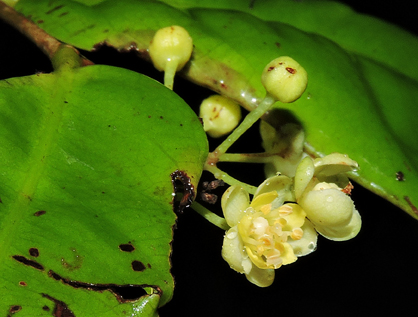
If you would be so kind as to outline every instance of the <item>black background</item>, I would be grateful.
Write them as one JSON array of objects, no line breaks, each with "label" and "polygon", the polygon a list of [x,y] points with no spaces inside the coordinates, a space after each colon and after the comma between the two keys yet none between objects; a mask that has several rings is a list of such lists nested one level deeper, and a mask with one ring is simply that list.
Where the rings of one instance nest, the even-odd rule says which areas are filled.
[{"label": "black background", "polygon": [[[417,258],[418,222],[394,206],[356,185],[352,197],[363,218],[362,232],[354,239],[346,242],[331,242],[319,236],[317,252],[301,258],[294,264],[277,269],[274,285],[264,289],[254,286],[241,275],[231,270],[220,254],[224,232],[212,225],[191,210],[187,210],[179,217],[177,229],[174,234],[172,262],[176,286],[173,300],[159,311],[161,316],[298,316],[351,316],[357,314],[373,316],[400,316],[416,314],[418,299],[418,263]],[[10,27],[0,21],[0,79],[52,71],[51,66],[47,58],[32,44]],[[418,35],[418,28],[413,1],[400,1],[378,5],[373,1],[344,1],[358,11],[376,16],[399,25]],[[133,53],[119,54],[109,48],[94,54],[84,53],[95,62],[122,66],[139,71],[162,81],[162,74],[157,72],[149,65],[139,60]],[[210,94],[207,90],[190,84],[180,78],[175,79],[175,89],[192,107],[197,108],[201,99]],[[255,165],[240,165],[229,172],[238,175],[242,180],[257,184],[263,181],[262,167]],[[260,151],[256,126],[234,147],[234,151]],[[248,150],[248,140],[252,140],[253,148]],[[211,142],[211,150],[216,146],[216,142]],[[210,175],[204,174],[204,178],[211,179]]]}]

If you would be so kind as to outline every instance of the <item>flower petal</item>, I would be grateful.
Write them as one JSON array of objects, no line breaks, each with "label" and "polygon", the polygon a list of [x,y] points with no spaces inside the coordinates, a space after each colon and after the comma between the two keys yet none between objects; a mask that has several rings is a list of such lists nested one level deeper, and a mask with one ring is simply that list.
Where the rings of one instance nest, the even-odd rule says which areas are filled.
[{"label": "flower petal", "polygon": [[305,221],[306,213],[300,205],[294,204],[289,203],[285,205],[290,206],[292,207],[292,211],[289,215],[283,216],[287,223],[283,228],[284,231],[292,231],[292,229],[302,227]]},{"label": "flower petal", "polygon": [[361,228],[362,221],[360,215],[356,209],[354,209],[352,218],[348,224],[344,226],[336,227],[325,227],[327,226],[321,227],[319,226],[315,228],[321,235],[331,240],[336,241],[345,241],[354,238],[359,232]]},{"label": "flower petal", "polygon": [[296,200],[299,200],[305,190],[312,179],[314,174],[315,169],[314,167],[313,160],[309,157],[305,157],[298,166],[296,171],[295,180],[295,194]]},{"label": "flower petal", "polygon": [[242,188],[238,186],[230,186],[224,193],[222,197],[221,204],[224,215],[226,221],[230,227],[237,225],[240,220],[245,214],[245,210],[249,207],[250,201],[249,195],[247,191]]},{"label": "flower petal", "polygon": [[[264,206],[271,204],[278,198],[279,198],[278,195],[277,191],[274,191],[274,190],[269,192],[261,194],[256,197],[254,197],[250,205],[255,211],[260,211],[260,210],[265,208]],[[281,198],[279,200],[275,202],[275,205],[281,206],[283,202]],[[273,208],[273,209],[277,206],[270,205],[270,209]]]},{"label": "flower petal", "polygon": [[299,203],[305,211],[308,217],[316,227],[318,225],[322,227],[338,227],[346,225],[350,222],[354,209],[354,205],[350,197],[339,190],[334,188],[310,191],[305,195],[302,198]]},{"label": "flower petal", "polygon": [[282,244],[284,248],[284,249],[282,252],[281,257],[283,261],[283,265],[291,264],[297,260],[297,258],[294,253],[293,249],[290,244],[286,242]]},{"label": "flower petal", "polygon": [[293,180],[285,175],[275,175],[275,176],[267,178],[257,189],[253,197],[257,197],[258,195],[272,191],[277,191],[278,195],[282,200],[282,202],[287,201],[294,201],[295,199],[292,189],[293,185]]},{"label": "flower petal", "polygon": [[246,274],[247,279],[252,283],[260,287],[266,287],[270,286],[273,282],[274,281],[275,273],[274,269],[261,269],[253,265],[253,267],[249,274]]},{"label": "flower petal", "polygon": [[305,220],[304,225],[300,228],[303,230],[303,234],[302,238],[298,240],[294,240],[290,239],[288,240],[288,244],[292,247],[295,254],[298,257],[306,255],[316,250],[317,242],[317,232],[312,224],[309,220]]},{"label": "flower petal", "polygon": [[227,231],[224,238],[222,249],[222,256],[225,261],[229,264],[231,268],[240,273],[250,273],[252,266],[252,264],[248,256],[244,250],[243,243],[238,233],[237,225]]},{"label": "flower petal", "polygon": [[351,171],[358,168],[358,163],[347,156],[339,153],[333,153],[321,158],[314,159],[315,173],[316,176],[330,176]]}]

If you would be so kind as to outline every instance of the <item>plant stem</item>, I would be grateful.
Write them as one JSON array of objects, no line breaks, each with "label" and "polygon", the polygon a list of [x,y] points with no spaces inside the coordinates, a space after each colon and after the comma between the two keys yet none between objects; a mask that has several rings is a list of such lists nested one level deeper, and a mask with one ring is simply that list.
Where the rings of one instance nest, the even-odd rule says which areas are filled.
[{"label": "plant stem", "polygon": [[164,85],[171,90],[173,90],[173,88],[174,78],[177,70],[178,64],[178,60],[176,59],[172,59],[166,62],[166,66],[164,72]]},{"label": "plant stem", "polygon": [[252,163],[261,163],[263,164],[272,162],[275,155],[278,155],[275,153],[271,153],[266,152],[262,153],[225,153],[220,156],[219,157],[218,162],[231,162]]},{"label": "plant stem", "polygon": [[206,163],[204,169],[212,173],[216,179],[222,180],[226,183],[230,185],[234,185],[239,186],[243,188],[249,192],[250,194],[254,194],[257,188],[257,187],[244,183],[240,181],[229,175],[220,169],[215,165],[207,164]]},{"label": "plant stem", "polygon": [[[38,48],[52,60],[56,53],[61,47],[63,44],[40,28],[36,24],[25,17],[21,14],[16,11],[11,7],[0,1],[0,18],[15,28],[24,35],[30,40],[37,45]],[[93,64],[92,62],[82,57],[82,64],[84,66]]]},{"label": "plant stem", "polygon": [[266,96],[258,106],[248,114],[237,128],[230,134],[228,138],[221,143],[213,153],[217,153],[215,155],[219,157],[226,152],[233,143],[246,131],[259,119],[263,116],[263,114],[267,112],[270,108],[276,101],[274,97],[273,97],[267,92]]},{"label": "plant stem", "polygon": [[191,206],[195,211],[207,220],[221,229],[225,230],[225,231],[229,229],[230,228],[225,219],[215,214],[200,204],[196,202],[194,202]]}]

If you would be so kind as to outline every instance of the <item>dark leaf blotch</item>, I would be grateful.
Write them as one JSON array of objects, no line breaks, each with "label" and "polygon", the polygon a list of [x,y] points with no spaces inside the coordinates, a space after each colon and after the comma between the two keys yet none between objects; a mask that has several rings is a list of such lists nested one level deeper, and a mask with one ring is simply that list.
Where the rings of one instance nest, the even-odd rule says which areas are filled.
[{"label": "dark leaf blotch", "polygon": [[146,268],[146,267],[142,262],[135,260],[132,263],[132,268],[134,271],[141,272],[145,270]]}]

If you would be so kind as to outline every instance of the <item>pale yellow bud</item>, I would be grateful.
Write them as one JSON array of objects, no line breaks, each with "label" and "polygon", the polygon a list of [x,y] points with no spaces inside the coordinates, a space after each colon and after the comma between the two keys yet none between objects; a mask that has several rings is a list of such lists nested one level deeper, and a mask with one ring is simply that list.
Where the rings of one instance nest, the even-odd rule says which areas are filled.
[{"label": "pale yellow bud", "polygon": [[164,80],[166,86],[172,89],[173,80],[175,73],[183,68],[190,58],[193,50],[193,42],[188,32],[182,26],[171,26],[169,27],[163,28],[157,31],[152,40],[149,47],[149,54],[154,65],[158,70],[166,72]]},{"label": "pale yellow bud", "polygon": [[204,129],[211,137],[217,138],[227,134],[231,132],[237,126],[241,119],[241,108],[237,103],[230,99],[226,97],[219,95],[213,95],[203,101],[200,107],[200,112],[199,117],[201,117],[203,121]]},{"label": "pale yellow bud", "polygon": [[262,75],[261,80],[267,92],[271,95],[278,101],[285,103],[293,102],[300,97],[305,90],[307,85],[307,73],[305,69],[293,59],[287,56],[282,56],[271,61],[264,69]]}]

